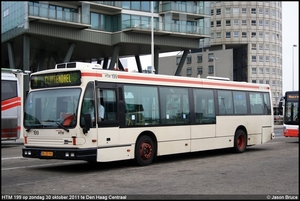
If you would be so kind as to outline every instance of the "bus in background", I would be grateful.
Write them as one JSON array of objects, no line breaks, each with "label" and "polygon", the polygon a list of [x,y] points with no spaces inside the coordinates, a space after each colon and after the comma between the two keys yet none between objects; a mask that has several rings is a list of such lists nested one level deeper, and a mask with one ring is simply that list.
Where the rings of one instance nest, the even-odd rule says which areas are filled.
[{"label": "bus in background", "polygon": [[1,140],[16,140],[20,138],[21,122],[21,98],[20,81],[17,76],[17,73],[22,72],[17,69],[12,69],[2,68],[1,71],[1,128]]},{"label": "bus in background", "polygon": [[283,113],[284,101],[284,97],[281,97],[279,101],[278,105],[273,107],[274,117],[274,124],[284,125],[283,124]]},{"label": "bus in background", "polygon": [[[37,72],[31,74],[29,91],[24,108],[24,146],[22,150],[22,157],[45,159],[82,160],[93,162],[103,162],[133,159],[140,166],[150,165],[159,156],[216,149],[229,148],[241,154],[249,146],[261,144],[273,139],[274,135],[273,111],[270,85],[209,79],[153,74],[134,73],[104,69],[98,64],[78,62],[67,63],[56,64],[55,69],[51,69]],[[104,114],[101,118],[100,103],[104,108]]]},{"label": "bus in background", "polygon": [[284,108],[284,113],[283,111],[284,116],[283,129],[283,133],[285,137],[299,137],[299,119],[298,115],[299,109],[299,91],[288,91],[285,93]]}]

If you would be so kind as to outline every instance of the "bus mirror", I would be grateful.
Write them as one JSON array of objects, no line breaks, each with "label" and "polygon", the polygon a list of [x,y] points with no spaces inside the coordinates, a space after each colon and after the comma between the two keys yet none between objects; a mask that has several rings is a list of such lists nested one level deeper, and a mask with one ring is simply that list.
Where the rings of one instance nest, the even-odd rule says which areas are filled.
[{"label": "bus mirror", "polygon": [[279,108],[282,108],[282,102],[279,102]]},{"label": "bus mirror", "polygon": [[85,114],[84,115],[85,128],[84,126],[83,131],[84,134],[88,132],[92,126],[92,122],[91,115],[90,113],[87,113]]}]

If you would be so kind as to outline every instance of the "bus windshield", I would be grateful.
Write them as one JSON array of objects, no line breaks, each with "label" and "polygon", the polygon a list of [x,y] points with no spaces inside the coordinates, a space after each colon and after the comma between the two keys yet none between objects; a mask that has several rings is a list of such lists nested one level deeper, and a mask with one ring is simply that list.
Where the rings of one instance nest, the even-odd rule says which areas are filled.
[{"label": "bus windshield", "polygon": [[78,102],[81,92],[81,88],[74,88],[70,89],[60,88],[61,89],[44,90],[34,91],[28,94],[25,106],[24,125],[26,129],[37,128],[62,128],[68,131],[67,128],[74,127],[76,126],[76,122],[78,106]]},{"label": "bus windshield", "polygon": [[293,125],[297,125],[299,124],[298,115],[299,107],[299,103],[297,102],[287,102],[286,105],[285,115],[284,122],[287,124]]}]

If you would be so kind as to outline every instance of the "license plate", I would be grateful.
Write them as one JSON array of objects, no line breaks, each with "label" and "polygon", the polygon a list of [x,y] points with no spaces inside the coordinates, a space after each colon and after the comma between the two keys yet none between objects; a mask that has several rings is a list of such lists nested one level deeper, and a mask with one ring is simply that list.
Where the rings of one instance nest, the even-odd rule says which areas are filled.
[{"label": "license plate", "polygon": [[41,153],[41,157],[42,156],[52,157],[53,156],[53,152],[51,151],[42,151]]}]

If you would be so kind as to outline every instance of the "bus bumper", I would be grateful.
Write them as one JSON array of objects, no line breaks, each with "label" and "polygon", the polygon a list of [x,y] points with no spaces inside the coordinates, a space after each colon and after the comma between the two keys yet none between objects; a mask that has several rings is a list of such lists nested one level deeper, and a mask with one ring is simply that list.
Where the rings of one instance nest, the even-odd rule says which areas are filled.
[{"label": "bus bumper", "polygon": [[28,158],[50,159],[54,159],[73,160],[81,160],[92,161],[96,161],[97,150],[96,148],[90,149],[67,149],[59,148],[61,149],[51,148],[35,148],[31,147],[27,148],[28,147],[23,147],[22,150],[22,156]]}]

